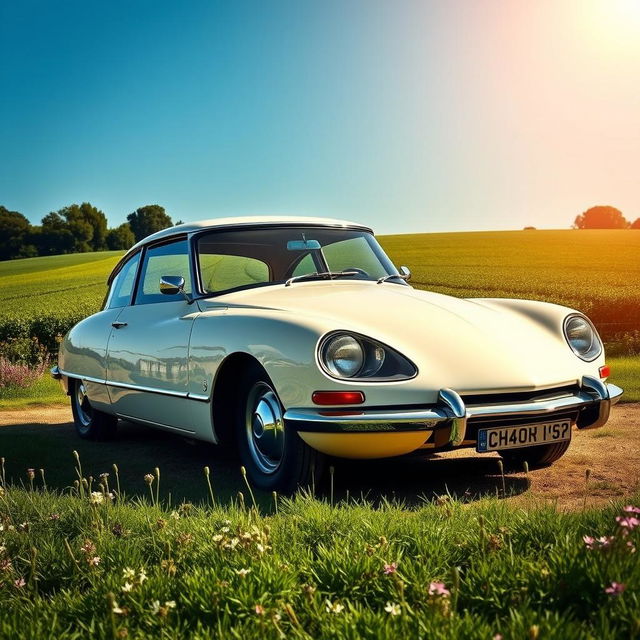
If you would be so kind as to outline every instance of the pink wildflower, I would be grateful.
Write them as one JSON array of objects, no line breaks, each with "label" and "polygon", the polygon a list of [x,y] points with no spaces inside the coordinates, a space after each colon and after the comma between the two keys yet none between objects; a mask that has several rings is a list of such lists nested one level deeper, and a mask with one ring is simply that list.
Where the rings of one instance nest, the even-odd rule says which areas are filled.
[{"label": "pink wildflower", "polygon": [[26,582],[24,578],[22,576],[14,581],[14,586],[17,588],[23,588],[26,584]]},{"label": "pink wildflower", "polygon": [[396,562],[393,562],[389,564],[384,563],[383,572],[386,576],[387,575],[393,574],[397,572],[397,566],[398,566]]},{"label": "pink wildflower", "polygon": [[98,566],[101,560],[102,559],[98,556],[94,556],[88,560],[89,565],[92,566]]},{"label": "pink wildflower", "polygon": [[610,586],[604,589],[605,593],[614,596],[618,596],[625,591],[626,587],[625,583],[620,583],[613,581],[615,582],[611,582]]},{"label": "pink wildflower", "polygon": [[585,535],[584,537],[583,535],[583,540],[588,549],[594,549],[596,544],[596,540],[593,537]]},{"label": "pink wildflower", "polygon": [[444,583],[440,582],[431,582],[429,588],[429,595],[443,596],[445,597],[450,595],[450,591],[445,587]]},{"label": "pink wildflower", "polygon": [[640,507],[636,507],[632,505],[628,505],[623,508],[623,512],[627,513],[640,515]]},{"label": "pink wildflower", "polygon": [[265,615],[265,610],[263,606],[259,604],[256,604],[254,608],[255,614],[258,615]]},{"label": "pink wildflower", "polygon": [[625,517],[621,516],[617,516],[616,520],[621,527],[626,529],[631,530],[640,525],[640,519],[632,516]]}]

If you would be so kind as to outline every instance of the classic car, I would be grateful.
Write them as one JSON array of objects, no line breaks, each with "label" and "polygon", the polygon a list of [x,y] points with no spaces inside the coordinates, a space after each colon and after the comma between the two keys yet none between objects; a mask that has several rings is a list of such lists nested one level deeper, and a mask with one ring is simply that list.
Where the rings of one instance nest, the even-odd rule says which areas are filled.
[{"label": "classic car", "polygon": [[460,299],[411,287],[407,267],[395,268],[367,226],[338,220],[292,217],[220,219],[176,226],[151,235],[131,248],[112,271],[103,310],[77,323],[63,339],[54,373],[69,394],[77,434],[86,439],[104,439],[113,436],[119,419],[131,420],[194,439],[235,446],[252,483],[262,488],[290,491],[320,475],[325,457],[372,458],[398,456],[421,449],[427,453],[462,447],[500,454],[509,464],[550,465],[568,449],[573,430],[602,427],[623,390],[609,383],[602,342],[590,320],[580,312],[553,304],[515,299]]}]

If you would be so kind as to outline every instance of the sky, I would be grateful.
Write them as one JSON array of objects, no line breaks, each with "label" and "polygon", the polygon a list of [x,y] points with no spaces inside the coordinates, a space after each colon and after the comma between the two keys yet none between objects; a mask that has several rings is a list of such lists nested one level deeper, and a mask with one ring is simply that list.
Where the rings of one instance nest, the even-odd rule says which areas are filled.
[{"label": "sky", "polygon": [[87,200],[105,212],[112,227],[126,220],[127,214],[144,204],[161,203],[174,220],[189,221],[233,215],[277,214],[338,217],[365,223],[382,233],[568,227],[579,213],[596,204],[616,205],[630,221],[640,216],[640,0],[401,0],[243,1],[82,0],[0,2],[0,203],[37,223],[47,212]]}]

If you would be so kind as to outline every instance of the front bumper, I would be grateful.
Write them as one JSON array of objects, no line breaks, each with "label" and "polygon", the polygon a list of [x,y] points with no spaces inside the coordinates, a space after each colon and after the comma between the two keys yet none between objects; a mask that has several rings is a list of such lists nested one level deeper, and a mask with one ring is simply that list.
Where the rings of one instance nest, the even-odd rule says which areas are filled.
[{"label": "front bumper", "polygon": [[621,398],[623,390],[615,385],[605,383],[596,378],[586,376],[573,388],[542,391],[523,400],[519,394],[506,394],[500,397],[488,396],[482,402],[482,396],[474,396],[465,401],[458,393],[450,389],[444,389],[440,391],[437,405],[425,408],[341,409],[290,409],[284,414],[285,423],[300,432],[322,434],[364,434],[425,431],[434,433],[434,446],[438,448],[454,447],[475,441],[478,427],[522,424],[561,417],[571,417],[579,429],[599,428],[608,421],[611,407]]}]

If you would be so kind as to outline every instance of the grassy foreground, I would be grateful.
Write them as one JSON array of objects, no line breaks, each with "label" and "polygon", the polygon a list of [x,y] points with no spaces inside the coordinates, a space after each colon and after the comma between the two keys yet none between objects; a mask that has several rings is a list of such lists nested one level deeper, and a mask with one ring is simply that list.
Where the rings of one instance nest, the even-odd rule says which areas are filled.
[{"label": "grassy foreground", "polygon": [[110,486],[72,489],[64,495],[28,487],[43,485],[39,472],[33,480],[25,478],[26,489],[4,488],[0,497],[0,637],[7,638],[357,638],[562,638],[636,638],[640,632],[640,553],[632,553],[640,543],[636,514],[617,505],[604,510],[562,514],[549,507],[523,511],[492,498],[471,506],[445,498],[412,511],[388,502],[377,509],[353,502],[334,505],[305,496],[273,502],[267,516],[252,509],[249,495],[228,508],[183,504],[174,507],[154,505],[158,477],[149,478],[149,498],[133,502],[108,496],[118,484],[114,472],[107,480]]}]

